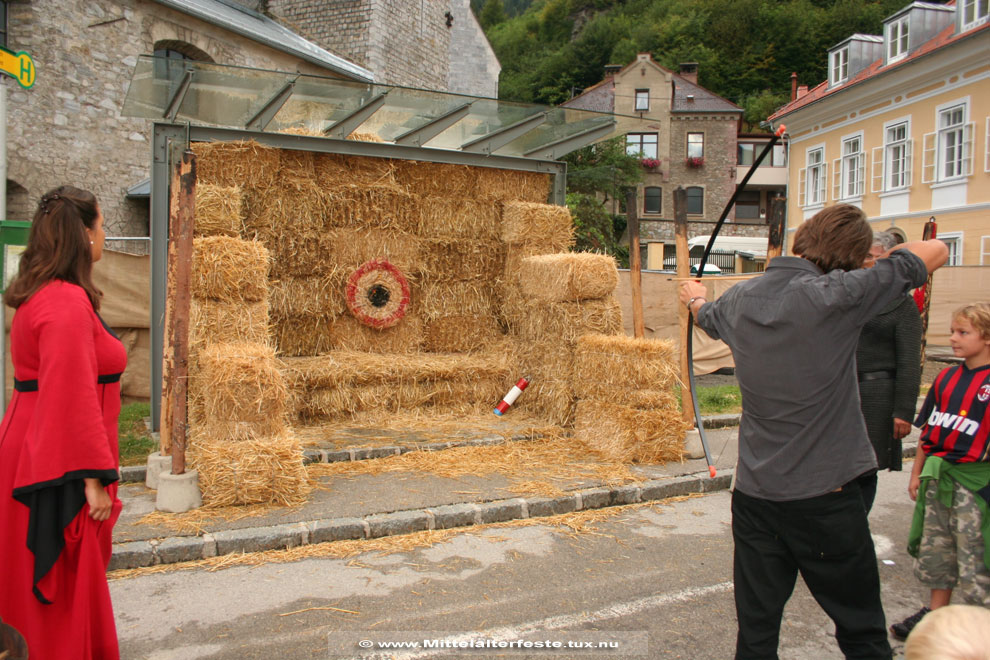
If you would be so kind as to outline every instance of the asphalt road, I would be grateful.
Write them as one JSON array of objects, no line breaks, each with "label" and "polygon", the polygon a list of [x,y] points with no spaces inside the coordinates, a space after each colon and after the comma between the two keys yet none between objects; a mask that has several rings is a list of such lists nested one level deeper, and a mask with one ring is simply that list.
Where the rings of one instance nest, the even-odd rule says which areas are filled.
[{"label": "asphalt road", "polygon": [[[366,553],[350,560],[318,559],[215,571],[191,570],[132,578],[111,583],[123,659],[315,659],[364,657],[357,641],[445,640],[448,645],[509,643],[513,640],[563,644],[565,648],[522,651],[410,650],[373,656],[408,658],[545,658],[549,657],[731,659],[736,633],[732,590],[728,492],[720,492],[659,506],[626,509],[591,532],[576,533],[546,525],[467,532],[429,548],[385,556]],[[925,593],[913,578],[905,546],[912,506],[906,495],[907,471],[881,474],[877,503],[871,518],[883,582],[883,598],[889,620],[899,619],[916,610]],[[780,654],[783,659],[831,660],[842,658],[832,636],[833,626],[800,582],[785,613]],[[602,649],[578,650],[588,644],[606,644]],[[903,647],[895,643],[895,658]]]}]

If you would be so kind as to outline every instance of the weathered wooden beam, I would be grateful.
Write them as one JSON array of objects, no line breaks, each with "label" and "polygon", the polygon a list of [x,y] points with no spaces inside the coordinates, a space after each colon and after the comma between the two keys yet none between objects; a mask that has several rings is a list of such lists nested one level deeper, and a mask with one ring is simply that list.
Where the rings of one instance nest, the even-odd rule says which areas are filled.
[{"label": "weathered wooden beam", "polygon": [[641,261],[639,234],[639,222],[637,210],[637,192],[635,188],[628,188],[626,196],[627,229],[629,233],[630,249],[629,255],[630,263],[630,275],[633,321],[634,338],[644,338],[645,330],[642,294]]},{"label": "weathered wooden beam", "polygon": [[[690,380],[690,365],[688,351],[688,334],[691,330],[689,323],[689,313],[686,306],[677,301],[680,344],[680,359],[682,418],[692,425],[696,424],[694,413],[693,395],[688,384]],[[674,206],[675,242],[677,279],[689,279],[690,271],[688,240],[687,205],[686,189],[679,186],[673,193]]]}]

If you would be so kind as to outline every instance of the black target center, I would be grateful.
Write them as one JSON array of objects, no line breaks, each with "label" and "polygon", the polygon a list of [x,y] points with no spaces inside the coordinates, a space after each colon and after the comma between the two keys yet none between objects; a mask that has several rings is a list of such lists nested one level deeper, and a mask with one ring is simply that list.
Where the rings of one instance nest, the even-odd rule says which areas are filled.
[{"label": "black target center", "polygon": [[384,307],[388,302],[390,298],[390,292],[388,288],[381,284],[375,284],[367,291],[367,298],[371,305],[377,308]]}]

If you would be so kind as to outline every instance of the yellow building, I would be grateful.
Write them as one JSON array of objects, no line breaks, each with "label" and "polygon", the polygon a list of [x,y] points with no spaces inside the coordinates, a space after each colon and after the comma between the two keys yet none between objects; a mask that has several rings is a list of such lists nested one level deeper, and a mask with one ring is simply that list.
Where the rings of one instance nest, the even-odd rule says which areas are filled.
[{"label": "yellow building", "polygon": [[855,34],[829,50],[829,79],[810,90],[799,88],[792,101],[769,118],[774,128],[785,123],[789,139],[788,190],[788,243],[798,225],[825,206],[841,202],[862,207],[875,229],[891,231],[907,241],[921,239],[924,224],[932,215],[937,219],[939,236],[950,246],[950,265],[990,265],[990,24],[987,0],[961,0],[945,5],[915,1],[884,20],[883,36]]}]

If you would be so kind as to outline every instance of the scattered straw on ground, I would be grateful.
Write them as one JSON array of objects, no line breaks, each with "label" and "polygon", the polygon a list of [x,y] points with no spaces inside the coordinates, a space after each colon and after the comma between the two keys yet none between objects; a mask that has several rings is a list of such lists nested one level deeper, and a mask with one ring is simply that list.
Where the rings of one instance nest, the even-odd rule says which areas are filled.
[{"label": "scattered straw on ground", "polygon": [[[551,526],[571,535],[578,534],[599,533],[598,525],[630,511],[667,505],[704,495],[696,494],[649,502],[568,513],[554,516],[531,518],[454,529],[421,531],[410,534],[372,539],[340,541],[300,546],[293,548],[252,553],[237,553],[200,560],[131,569],[114,570],[107,574],[109,580],[128,579],[153,574],[184,570],[204,569],[211,572],[238,566],[255,566],[273,563],[288,563],[307,559],[355,557],[363,553],[374,552],[380,557],[430,547],[462,534],[481,534],[490,530],[541,525]],[[500,537],[489,537],[493,541],[499,541]]]}]

